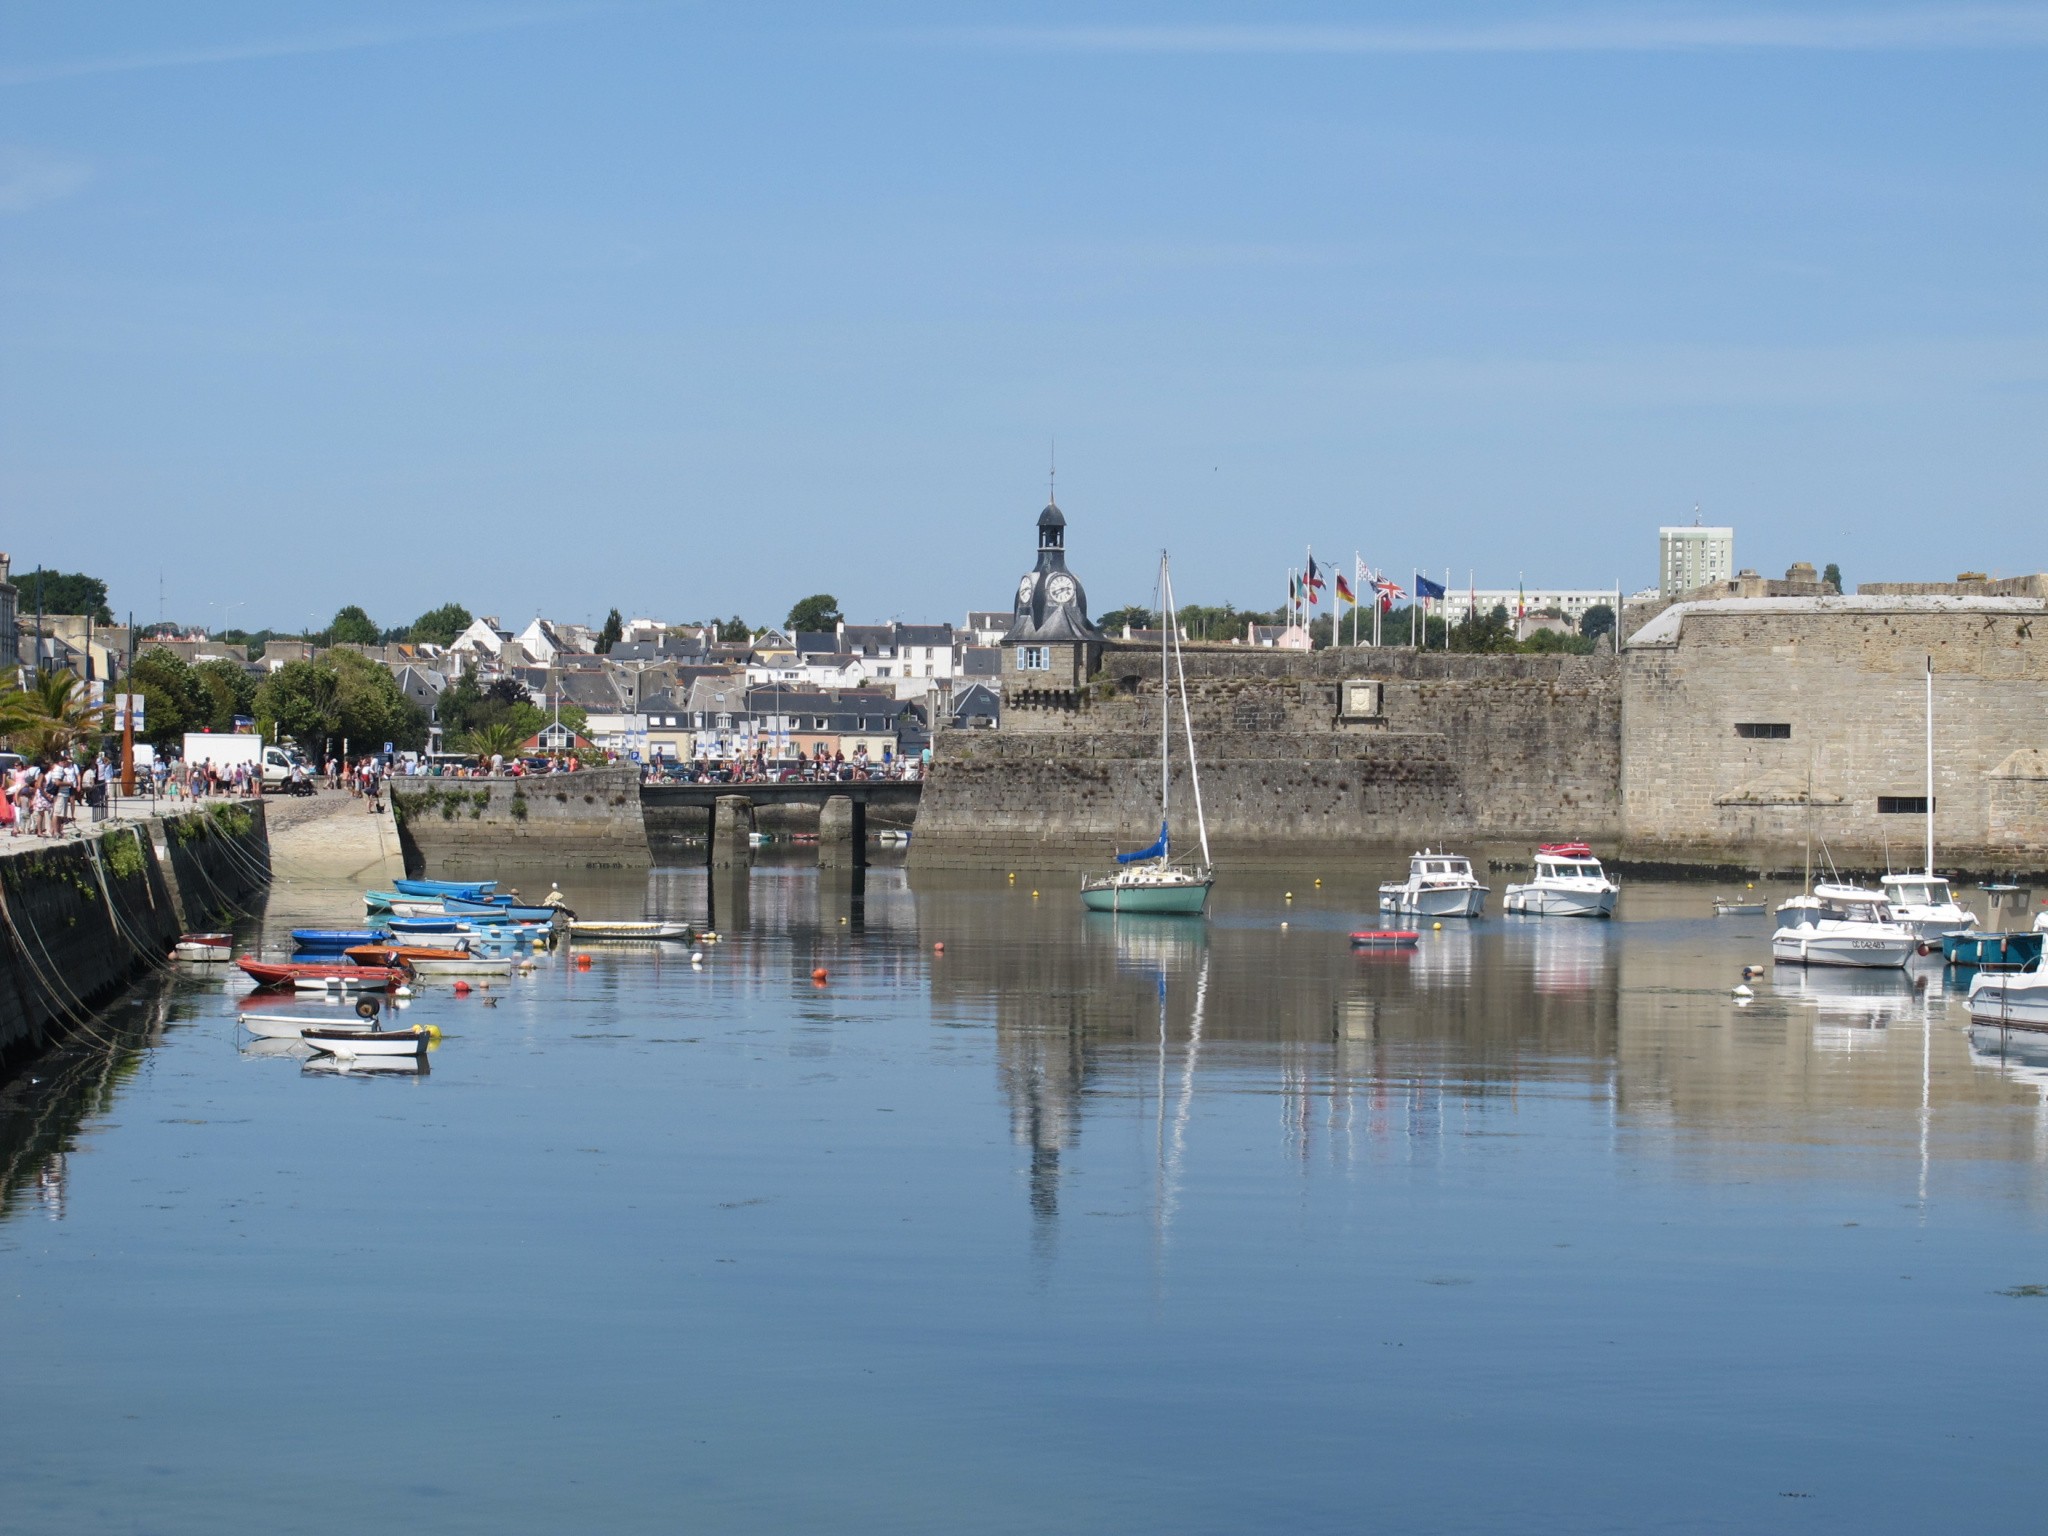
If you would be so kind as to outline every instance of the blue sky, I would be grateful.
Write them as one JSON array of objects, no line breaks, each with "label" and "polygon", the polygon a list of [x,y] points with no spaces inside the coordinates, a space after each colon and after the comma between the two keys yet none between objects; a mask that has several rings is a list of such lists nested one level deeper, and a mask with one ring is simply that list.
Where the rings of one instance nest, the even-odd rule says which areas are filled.
[{"label": "blue sky", "polygon": [[1182,599],[1272,605],[1301,550],[1495,583],[1649,584],[1660,521],[1732,522],[1741,565],[1840,561],[1851,581],[2036,569],[2048,460],[2048,6],[1243,5],[153,4],[35,7],[7,0],[0,72],[0,548],[110,578],[116,607],[196,623],[295,626],[354,600],[391,625],[449,598],[506,617],[779,615],[801,594],[832,590],[856,618],[938,619],[1005,602],[1030,553],[1053,439],[1073,558],[1097,610],[1150,597],[1156,549],[1171,546]]}]

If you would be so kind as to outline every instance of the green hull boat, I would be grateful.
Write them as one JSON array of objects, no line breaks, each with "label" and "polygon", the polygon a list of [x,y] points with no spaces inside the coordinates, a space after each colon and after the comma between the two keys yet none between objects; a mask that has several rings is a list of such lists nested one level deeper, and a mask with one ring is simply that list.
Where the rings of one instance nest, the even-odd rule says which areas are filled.
[{"label": "green hull boat", "polygon": [[1168,883],[1120,883],[1113,876],[1099,883],[1091,882],[1083,887],[1083,906],[1090,911],[1144,914],[1203,915],[1212,883],[1208,877]]}]

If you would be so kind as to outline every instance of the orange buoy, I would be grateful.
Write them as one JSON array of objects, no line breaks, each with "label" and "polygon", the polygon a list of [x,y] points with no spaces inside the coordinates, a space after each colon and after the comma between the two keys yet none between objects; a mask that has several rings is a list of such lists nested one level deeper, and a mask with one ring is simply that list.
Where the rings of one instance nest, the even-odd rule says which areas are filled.
[{"label": "orange buoy", "polygon": [[576,959],[576,969],[588,971],[593,963],[589,954],[579,954]]},{"label": "orange buoy", "polygon": [[454,983],[453,990],[456,995],[467,995],[471,990],[470,984],[466,981],[458,980]]},{"label": "orange buoy", "polygon": [[823,967],[812,970],[811,977],[814,983],[822,985],[829,980],[829,972]]},{"label": "orange buoy", "polygon": [[945,945],[942,940],[934,943],[933,948],[935,953],[943,953],[945,949]]}]

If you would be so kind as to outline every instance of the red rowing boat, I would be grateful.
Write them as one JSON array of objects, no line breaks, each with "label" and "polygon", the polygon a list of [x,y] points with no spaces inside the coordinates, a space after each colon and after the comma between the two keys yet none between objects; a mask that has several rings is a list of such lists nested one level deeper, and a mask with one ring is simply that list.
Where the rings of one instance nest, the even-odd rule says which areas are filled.
[{"label": "red rowing boat", "polygon": [[364,991],[385,991],[411,980],[410,970],[391,966],[365,966],[327,962],[265,962],[245,956],[235,962],[263,988],[287,986],[317,990],[329,988]]},{"label": "red rowing boat", "polygon": [[1349,936],[1354,948],[1411,948],[1419,944],[1419,931],[1396,930],[1356,931]]}]

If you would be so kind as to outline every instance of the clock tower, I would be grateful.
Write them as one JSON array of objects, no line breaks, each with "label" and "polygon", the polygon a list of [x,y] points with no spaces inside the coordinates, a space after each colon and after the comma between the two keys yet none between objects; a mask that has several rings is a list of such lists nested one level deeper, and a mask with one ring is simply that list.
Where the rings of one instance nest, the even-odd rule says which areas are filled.
[{"label": "clock tower", "polygon": [[1036,565],[1019,580],[1011,628],[1003,640],[1005,705],[1077,707],[1083,687],[1096,668],[1105,636],[1088,618],[1085,591],[1066,565],[1064,546],[1066,519],[1055,503],[1049,503],[1037,518],[1038,548]]}]

